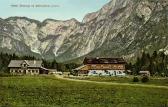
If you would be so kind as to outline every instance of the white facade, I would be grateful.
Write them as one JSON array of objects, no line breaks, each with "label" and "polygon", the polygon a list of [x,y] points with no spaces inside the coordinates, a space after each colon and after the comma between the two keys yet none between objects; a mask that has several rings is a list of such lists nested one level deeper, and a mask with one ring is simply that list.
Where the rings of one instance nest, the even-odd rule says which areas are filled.
[{"label": "white facade", "polygon": [[39,74],[39,69],[24,69],[26,70],[21,69],[11,68],[10,71],[11,74],[22,74],[20,75],[25,74],[35,75]]},{"label": "white facade", "polygon": [[89,71],[88,75],[91,76],[125,76],[126,74],[125,75],[124,70],[89,70]]}]

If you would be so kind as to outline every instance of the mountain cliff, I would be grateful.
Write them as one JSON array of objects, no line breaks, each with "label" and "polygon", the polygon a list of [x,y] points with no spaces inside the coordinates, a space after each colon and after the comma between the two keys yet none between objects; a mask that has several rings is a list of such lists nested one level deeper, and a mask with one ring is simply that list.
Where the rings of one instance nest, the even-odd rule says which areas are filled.
[{"label": "mountain cliff", "polygon": [[112,0],[96,12],[87,14],[84,18],[82,22],[78,22],[76,19],[72,19],[64,21],[48,19],[42,22],[24,17],[12,17],[5,19],[0,19],[0,50],[4,52],[14,52],[18,54],[28,54],[46,58],[47,59],[51,59],[55,58],[59,61],[62,62],[71,60],[81,58],[85,56],[104,57],[125,57],[126,59],[130,59],[135,57],[139,55],[143,51],[153,52],[155,50],[164,50],[167,54],[168,46],[168,0]]}]

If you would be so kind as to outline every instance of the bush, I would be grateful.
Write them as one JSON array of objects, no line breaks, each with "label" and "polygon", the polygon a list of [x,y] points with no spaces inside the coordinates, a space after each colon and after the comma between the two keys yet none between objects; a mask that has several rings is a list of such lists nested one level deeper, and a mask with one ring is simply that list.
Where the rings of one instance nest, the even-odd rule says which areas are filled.
[{"label": "bush", "polygon": [[0,72],[0,77],[8,77],[12,75],[9,73]]},{"label": "bush", "polygon": [[138,77],[134,77],[133,80],[133,82],[139,82],[139,81]]},{"label": "bush", "polygon": [[148,82],[149,81],[149,77],[147,76],[143,76],[141,80],[143,83]]}]

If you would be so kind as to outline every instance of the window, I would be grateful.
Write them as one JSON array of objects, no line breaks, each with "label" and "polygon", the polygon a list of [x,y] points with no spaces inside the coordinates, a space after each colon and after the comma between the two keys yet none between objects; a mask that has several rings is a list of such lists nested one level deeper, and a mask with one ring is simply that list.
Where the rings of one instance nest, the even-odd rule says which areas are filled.
[{"label": "window", "polygon": [[110,74],[109,73],[106,69],[105,72],[106,74]]},{"label": "window", "polygon": [[102,65],[100,66],[104,69],[110,69],[112,67],[109,65]]},{"label": "window", "polygon": [[32,73],[34,73],[34,70],[32,70]]},{"label": "window", "polygon": [[119,65],[118,68],[119,69],[123,69],[124,68],[123,65]]},{"label": "window", "polygon": [[25,67],[26,67],[26,64],[22,65]]},{"label": "window", "polygon": [[96,67],[96,65],[91,65],[92,67]]},{"label": "window", "polygon": [[120,72],[119,70],[119,74],[122,74],[121,70]]},{"label": "window", "polygon": [[114,75],[116,75],[116,71],[114,71]]},{"label": "window", "polygon": [[117,68],[117,66],[115,65],[113,65],[113,68]]},{"label": "window", "polygon": [[94,65],[91,65],[91,68],[96,68],[98,66]]},{"label": "window", "polygon": [[96,71],[93,71],[93,74],[96,74]]},{"label": "window", "polygon": [[24,73],[22,74],[26,74],[26,70],[21,71]]}]

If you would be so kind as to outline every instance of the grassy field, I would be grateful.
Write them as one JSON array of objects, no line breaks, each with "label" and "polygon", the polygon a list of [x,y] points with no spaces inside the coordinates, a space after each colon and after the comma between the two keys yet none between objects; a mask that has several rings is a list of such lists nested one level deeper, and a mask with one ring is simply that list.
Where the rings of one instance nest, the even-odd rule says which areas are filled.
[{"label": "grassy field", "polygon": [[21,106],[31,106],[54,107],[168,107],[168,89],[160,88],[141,87],[133,86],[128,86],[112,85],[102,84],[90,83],[70,81],[58,79],[56,77],[48,76],[23,76],[19,77],[0,77],[0,107],[8,107],[12,106],[16,107]]},{"label": "grassy field", "polygon": [[137,77],[139,78],[139,82],[133,82],[133,76],[125,77],[105,77],[101,76],[103,77],[96,76],[92,76],[88,77],[90,76],[82,77],[70,77],[66,76],[65,78],[75,79],[84,80],[94,81],[103,82],[108,82],[123,83],[138,84],[146,84],[146,85],[150,84],[162,86],[168,86],[168,78],[156,77],[151,77],[149,81],[150,82],[144,83],[141,82],[141,77]]}]

